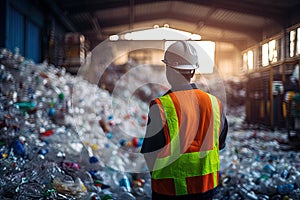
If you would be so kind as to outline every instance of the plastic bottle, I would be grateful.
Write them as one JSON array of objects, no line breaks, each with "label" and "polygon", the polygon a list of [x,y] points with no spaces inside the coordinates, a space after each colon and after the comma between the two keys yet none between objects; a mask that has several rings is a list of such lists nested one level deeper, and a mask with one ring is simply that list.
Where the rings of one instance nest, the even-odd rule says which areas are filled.
[{"label": "plastic bottle", "polygon": [[150,181],[146,181],[143,187],[145,196],[149,198],[152,196],[152,190]]},{"label": "plastic bottle", "polygon": [[87,193],[82,193],[77,196],[78,199],[87,200],[101,200],[100,196],[96,193],[94,192],[85,192]]},{"label": "plastic bottle", "polygon": [[289,197],[294,200],[296,200],[300,199],[300,188],[298,188],[289,193]]},{"label": "plastic bottle", "polygon": [[131,190],[130,181],[128,177],[125,173],[120,173],[120,175],[118,177],[119,183],[119,187],[123,187],[126,191],[131,192]]},{"label": "plastic bottle", "polygon": [[244,198],[254,200],[258,200],[258,198],[253,191],[252,191],[247,188],[244,187],[246,186],[242,186],[238,185],[237,187],[238,191]]},{"label": "plastic bottle", "polygon": [[293,184],[281,184],[283,185],[278,185],[277,188],[279,194],[286,195],[293,191],[295,187],[295,185]]},{"label": "plastic bottle", "polygon": [[131,184],[133,192],[133,194],[135,194],[137,196],[142,196],[146,193],[144,193],[144,189],[143,187],[145,183],[145,180],[143,178],[139,178],[139,175],[138,174],[134,174],[134,178],[133,176],[134,179]]},{"label": "plastic bottle", "polygon": [[275,167],[269,163],[268,163],[264,166],[263,170],[265,170],[263,171],[271,175],[272,176],[276,171]]},{"label": "plastic bottle", "polygon": [[118,192],[118,198],[116,199],[123,200],[136,200],[135,196],[128,191],[126,190],[122,190],[124,191]]},{"label": "plastic bottle", "polygon": [[103,192],[102,190],[100,194],[101,200],[109,200],[113,199],[113,195],[111,191],[107,190],[103,190]]},{"label": "plastic bottle", "polygon": [[282,173],[281,171],[281,176],[282,178],[287,179],[289,176],[289,171],[287,169],[283,169]]}]

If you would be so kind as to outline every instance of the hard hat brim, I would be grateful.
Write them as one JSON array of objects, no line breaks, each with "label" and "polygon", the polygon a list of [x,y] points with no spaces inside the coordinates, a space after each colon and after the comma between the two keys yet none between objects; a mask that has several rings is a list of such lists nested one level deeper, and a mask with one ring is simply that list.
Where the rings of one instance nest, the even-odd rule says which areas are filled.
[{"label": "hard hat brim", "polygon": [[173,66],[168,64],[166,60],[160,60],[167,65],[167,66],[175,69],[184,70],[193,70],[199,68],[198,64],[194,65],[179,65]]}]

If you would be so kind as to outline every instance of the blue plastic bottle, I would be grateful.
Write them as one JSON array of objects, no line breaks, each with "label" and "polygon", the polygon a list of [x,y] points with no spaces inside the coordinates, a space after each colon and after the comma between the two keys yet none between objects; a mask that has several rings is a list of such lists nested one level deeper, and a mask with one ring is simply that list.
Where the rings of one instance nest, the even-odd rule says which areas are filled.
[{"label": "blue plastic bottle", "polygon": [[283,195],[287,195],[288,194],[294,190],[295,186],[294,184],[281,184],[283,185],[278,185],[277,188],[278,193]]}]

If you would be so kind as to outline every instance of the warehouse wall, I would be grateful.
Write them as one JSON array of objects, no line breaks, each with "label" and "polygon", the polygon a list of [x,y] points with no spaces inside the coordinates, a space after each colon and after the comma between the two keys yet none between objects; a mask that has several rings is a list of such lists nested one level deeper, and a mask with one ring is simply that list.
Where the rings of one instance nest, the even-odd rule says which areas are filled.
[{"label": "warehouse wall", "polygon": [[5,45],[5,33],[6,17],[6,2],[7,1],[3,0],[1,1],[0,2],[0,47],[4,47]]},{"label": "warehouse wall", "polygon": [[226,79],[227,79],[233,76],[239,75],[241,72],[242,57],[240,52],[233,44],[229,43],[225,43],[217,42],[216,44],[215,59],[215,63],[219,73]]},{"label": "warehouse wall", "polygon": [[30,4],[30,2],[26,0],[22,1],[16,0],[6,0],[1,2],[1,12],[5,13],[4,21],[2,18],[1,28],[2,32],[1,43],[1,47],[5,47],[11,51],[15,52],[15,49],[18,48],[21,54],[27,57],[32,59],[37,62],[41,60],[42,40],[42,30],[44,22],[44,18],[41,11]]},{"label": "warehouse wall", "polygon": [[[14,53],[17,47],[21,55],[31,59],[36,62],[41,62],[45,59],[54,64],[59,64],[54,58],[58,58],[62,53],[61,47],[58,49],[54,44],[60,43],[66,31],[66,29],[55,16],[49,8],[41,1],[21,0],[2,0],[0,3],[0,48],[6,48]],[[53,44],[51,50],[50,48],[51,44]]]}]

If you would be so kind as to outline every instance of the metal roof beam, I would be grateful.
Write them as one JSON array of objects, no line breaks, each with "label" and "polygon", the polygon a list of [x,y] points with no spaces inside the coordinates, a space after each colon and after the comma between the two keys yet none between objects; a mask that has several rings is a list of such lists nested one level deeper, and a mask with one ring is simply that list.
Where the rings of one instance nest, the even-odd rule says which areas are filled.
[{"label": "metal roof beam", "polygon": [[267,4],[262,2],[264,2],[265,1],[261,1],[261,3],[256,2],[256,3],[251,2],[239,1],[235,1],[213,0],[209,1],[205,0],[187,0],[184,2],[189,3],[193,3],[197,5],[201,5],[215,8],[224,9],[230,11],[238,12],[251,15],[263,17],[270,19],[271,19],[282,25],[284,25],[286,21],[284,18],[285,14],[285,10],[281,7],[274,6],[269,3]]},{"label": "metal roof beam", "polygon": [[[248,14],[267,18],[272,19],[280,24],[284,25],[285,21],[284,17],[286,13],[287,6],[285,9],[275,4],[265,3],[264,1],[258,2],[259,1],[254,2],[236,1],[212,0],[209,1],[205,0],[178,0],[178,2],[191,3],[202,6],[206,6],[215,8],[224,9],[231,11],[239,12]],[[66,0],[64,1],[57,1],[57,3],[61,5],[61,8],[66,10],[70,15],[87,12],[91,13],[92,12],[110,9],[122,7],[127,7],[130,5],[130,1],[118,0],[91,0],[87,1],[75,0]],[[155,0],[157,1],[149,0],[135,0],[134,4],[136,5],[150,3],[156,3],[165,1],[167,0]],[[292,5],[289,7],[292,8]]]},{"label": "metal roof beam", "polygon": [[[125,1],[123,0],[100,0],[102,1],[96,0],[83,1],[81,0],[67,0],[63,1],[59,1],[61,5],[62,9],[68,10],[68,14],[72,15],[86,12],[90,12],[88,13],[104,10],[123,7],[129,7],[130,5],[130,0]],[[166,1],[164,0],[155,0],[157,1],[149,0],[135,0],[133,5],[136,5],[148,3],[153,3],[161,1]]]},{"label": "metal roof beam", "polygon": [[55,15],[64,25],[69,31],[75,32],[77,31],[75,27],[71,21],[68,17],[64,15],[62,11],[57,4],[53,1],[49,0],[45,0],[46,7],[50,8]]}]

